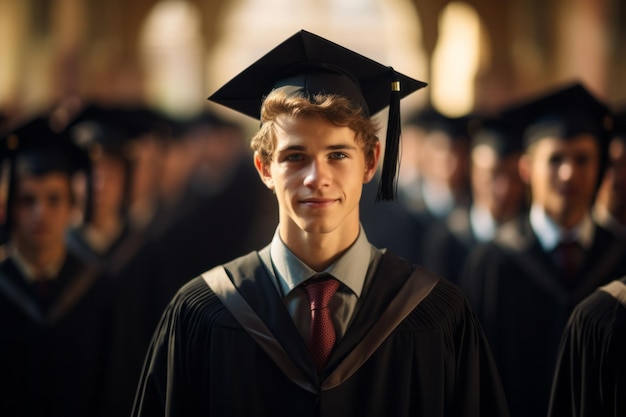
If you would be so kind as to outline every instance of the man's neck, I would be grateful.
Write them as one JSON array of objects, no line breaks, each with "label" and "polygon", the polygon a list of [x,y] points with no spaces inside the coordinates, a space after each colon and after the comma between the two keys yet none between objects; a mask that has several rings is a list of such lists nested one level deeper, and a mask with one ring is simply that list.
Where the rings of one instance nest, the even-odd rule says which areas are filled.
[{"label": "man's neck", "polygon": [[281,238],[285,244],[298,258],[312,269],[316,271],[322,271],[338,259],[354,242],[357,239],[359,232],[358,224],[354,232],[349,233],[337,231],[330,233],[308,233],[301,230],[298,232],[290,232],[286,230],[281,230],[280,233]]},{"label": "man's neck", "polygon": [[16,248],[22,258],[38,271],[45,271],[49,269],[51,265],[58,265],[65,256],[65,247],[63,242],[50,248],[33,248],[17,243],[16,244]]}]

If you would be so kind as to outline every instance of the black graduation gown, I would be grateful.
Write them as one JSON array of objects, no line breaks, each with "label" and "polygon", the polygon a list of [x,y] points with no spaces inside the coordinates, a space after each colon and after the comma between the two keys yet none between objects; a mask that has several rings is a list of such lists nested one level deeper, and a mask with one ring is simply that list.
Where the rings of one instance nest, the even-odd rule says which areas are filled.
[{"label": "black graduation gown", "polygon": [[331,356],[326,370],[318,380],[304,341],[299,334],[258,254],[254,252],[226,265],[231,281],[248,304],[267,327],[284,351],[280,357],[305,376],[313,389],[307,390],[288,377],[239,323],[202,278],[196,278],[181,289],[166,310],[151,345],[137,395],[133,416],[168,416],[172,417],[215,416],[433,416],[508,416],[498,376],[480,327],[461,292],[446,280],[439,280],[423,301],[410,312],[351,377],[330,389],[319,389],[359,344],[407,279],[413,269],[409,263],[389,253],[383,256],[370,287],[362,298],[353,322]]},{"label": "black graduation gown", "polygon": [[607,290],[598,290],[580,303],[574,310],[563,334],[550,404],[549,417],[611,417],[626,416],[626,300],[624,299],[626,278],[611,285],[621,284],[621,301]]},{"label": "black graduation gown", "polygon": [[367,232],[368,240],[376,247],[388,249],[394,253],[416,264],[422,264],[424,248],[424,234],[427,229],[421,218],[408,210],[401,202],[390,202],[384,201],[376,202],[376,195],[378,188],[378,180],[374,179],[363,187],[363,193],[360,203],[360,221]]},{"label": "black graduation gown", "polygon": [[448,217],[445,222],[435,222],[428,230],[425,239],[428,244],[424,246],[423,266],[428,270],[446,278],[456,284],[459,284],[463,269],[463,266],[469,253],[478,242],[472,231],[469,215],[469,209],[465,206],[455,208]]},{"label": "black graduation gown", "polygon": [[544,416],[547,411],[551,382],[560,339],[568,318],[575,305],[599,286],[617,278],[626,272],[624,262],[626,251],[624,244],[614,239],[610,233],[604,229],[596,227],[592,246],[587,252],[577,275],[572,281],[564,282],[550,255],[544,252],[532,230],[527,215],[502,226],[493,242],[476,247],[469,256],[464,270],[461,287],[468,296],[484,328],[498,366],[512,416]]},{"label": "black graduation gown", "polygon": [[38,417],[73,417],[98,416],[100,411],[104,362],[107,356],[107,320],[108,293],[96,270],[84,264],[74,255],[69,253],[52,290],[52,303],[47,312],[42,311],[35,299],[35,293],[30,283],[21,275],[10,257],[0,264],[0,356],[0,416]]},{"label": "black graduation gown", "polygon": [[277,225],[277,205],[275,196],[263,185],[249,159],[242,157],[230,183],[218,193],[210,196],[202,195],[201,190],[187,196],[184,200],[184,206],[177,209],[176,218],[160,219],[169,226],[160,225],[159,230],[152,230],[145,245],[117,276],[116,283],[115,329],[113,354],[107,391],[109,414],[115,417],[129,414],[144,360],[150,341],[164,309],[179,288],[202,272],[214,266],[231,260],[265,244],[272,237]]}]

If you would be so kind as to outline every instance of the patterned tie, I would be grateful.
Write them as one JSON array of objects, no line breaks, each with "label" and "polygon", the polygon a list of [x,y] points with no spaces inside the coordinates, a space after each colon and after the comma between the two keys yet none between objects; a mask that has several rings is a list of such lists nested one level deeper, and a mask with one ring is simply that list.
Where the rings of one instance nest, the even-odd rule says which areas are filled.
[{"label": "patterned tie", "polygon": [[339,281],[326,274],[309,280],[303,285],[307,292],[311,308],[311,316],[310,329],[308,349],[319,374],[325,366],[335,344],[336,336],[330,310],[328,305],[339,286]]},{"label": "patterned tie", "polygon": [[556,259],[559,266],[565,279],[570,280],[575,277],[582,261],[583,251],[579,244],[575,241],[561,241],[555,250]]},{"label": "patterned tie", "polygon": [[53,289],[54,285],[54,281],[50,279],[37,279],[33,282],[33,286],[35,293],[37,303],[42,311],[46,313],[49,308],[52,300]]}]

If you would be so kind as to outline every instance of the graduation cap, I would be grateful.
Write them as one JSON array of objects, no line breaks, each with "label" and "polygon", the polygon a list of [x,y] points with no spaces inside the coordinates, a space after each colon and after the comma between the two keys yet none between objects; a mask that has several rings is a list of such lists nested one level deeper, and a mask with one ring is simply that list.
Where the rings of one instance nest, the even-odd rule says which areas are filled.
[{"label": "graduation cap", "polygon": [[[60,172],[70,176],[78,172],[83,171],[89,175],[91,166],[87,153],[74,143],[67,131],[57,132],[51,128],[48,118],[44,117],[36,117],[13,130],[0,139],[0,159],[4,162],[9,162],[9,170],[8,194],[6,207],[9,208],[13,202],[17,178],[27,175],[41,176],[53,172]],[[6,228],[10,228],[10,219],[11,209],[6,210]]]},{"label": "graduation cap", "polygon": [[302,30],[281,43],[247,68],[208,98],[213,101],[259,120],[263,99],[274,89],[280,88],[291,96],[313,97],[318,94],[338,95],[347,98],[356,108],[360,108],[365,117],[369,117],[390,106],[382,174],[377,199],[394,200],[400,130],[400,119],[399,102],[401,98],[426,86],[426,83],[410,78],[355,52],[309,32]]},{"label": "graduation cap", "polygon": [[9,160],[14,164],[20,166],[24,172],[39,175],[55,171],[71,174],[89,167],[89,160],[85,152],[74,143],[67,131],[58,132],[53,130],[45,117],[36,117],[10,132],[1,139],[0,156],[3,160]]},{"label": "graduation cap", "polygon": [[573,139],[582,134],[589,134],[596,140],[599,146],[600,159],[599,163],[598,188],[608,162],[608,148],[614,121],[608,106],[597,98],[580,82],[573,82],[563,87],[555,89],[535,99],[505,110],[502,115],[510,119],[522,137],[523,149],[528,149],[529,146],[546,137],[555,137],[566,141]]},{"label": "graduation cap", "polygon": [[503,116],[509,118],[522,133],[524,148],[547,136],[557,137],[567,140],[581,134],[591,134],[598,140],[603,149],[606,145],[607,139],[612,126],[612,118],[609,108],[579,82],[575,82],[551,91],[539,97],[508,109],[503,112]]},{"label": "graduation cap", "polygon": [[473,119],[469,128],[469,133],[471,140],[470,148],[473,149],[481,145],[487,146],[493,150],[497,156],[501,158],[521,152],[522,148],[522,138],[512,121],[500,116],[490,116]]},{"label": "graduation cap", "polygon": [[121,159],[126,162],[132,161],[132,145],[131,141],[136,133],[133,126],[126,120],[120,116],[120,112],[113,108],[106,107],[93,103],[84,107],[70,122],[66,129],[76,144],[88,151],[92,159],[98,159],[103,153]]},{"label": "graduation cap", "polygon": [[444,133],[453,141],[465,141],[469,139],[469,130],[472,119],[469,115],[455,117],[451,117],[444,114],[432,107],[428,107],[418,111],[411,115],[405,124],[419,127],[430,133],[439,131]]},{"label": "graduation cap", "polygon": [[619,110],[614,114],[614,126],[612,134],[613,138],[618,138],[622,140],[622,141],[626,141],[626,107]]}]

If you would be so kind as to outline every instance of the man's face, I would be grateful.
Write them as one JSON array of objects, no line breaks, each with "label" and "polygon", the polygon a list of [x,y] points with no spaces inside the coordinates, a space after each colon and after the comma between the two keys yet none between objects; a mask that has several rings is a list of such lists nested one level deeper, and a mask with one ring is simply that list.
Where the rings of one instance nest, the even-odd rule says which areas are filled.
[{"label": "man's face", "polygon": [[362,146],[357,143],[354,131],[346,127],[338,127],[321,118],[296,119],[289,116],[280,116],[276,122],[277,137],[276,150],[269,165],[263,165],[259,157],[255,154],[255,164],[265,184],[276,193],[279,206],[282,239],[288,239],[288,234],[323,234],[336,232],[352,235],[359,229],[359,205],[363,184],[371,180],[374,175],[380,149],[377,144],[373,161],[366,162]]},{"label": "man's face", "polygon": [[518,155],[498,156],[492,148],[486,145],[479,145],[472,151],[471,178],[472,194],[475,204],[486,207],[497,222],[501,223],[511,218],[519,211],[524,195],[524,185],[519,177],[518,166]]},{"label": "man's face", "polygon": [[59,173],[51,173],[41,176],[24,176],[18,180],[15,198],[13,205],[13,238],[18,246],[25,247],[31,250],[40,250],[63,244],[66,230],[70,223],[73,209],[70,186],[70,181],[66,174]]},{"label": "man's face", "polygon": [[563,227],[568,228],[575,226],[589,210],[593,201],[598,176],[599,164],[599,147],[597,141],[590,135],[580,135],[568,140],[557,138],[545,138],[541,139],[530,147],[528,153],[523,157],[520,165],[522,177],[527,180],[531,188],[533,204],[539,204],[553,220]]},{"label": "man's face", "polygon": [[114,157],[104,155],[93,163],[93,209],[94,221],[105,221],[113,217],[119,216],[121,208],[124,203],[124,196],[126,176],[126,169],[122,161]]}]

